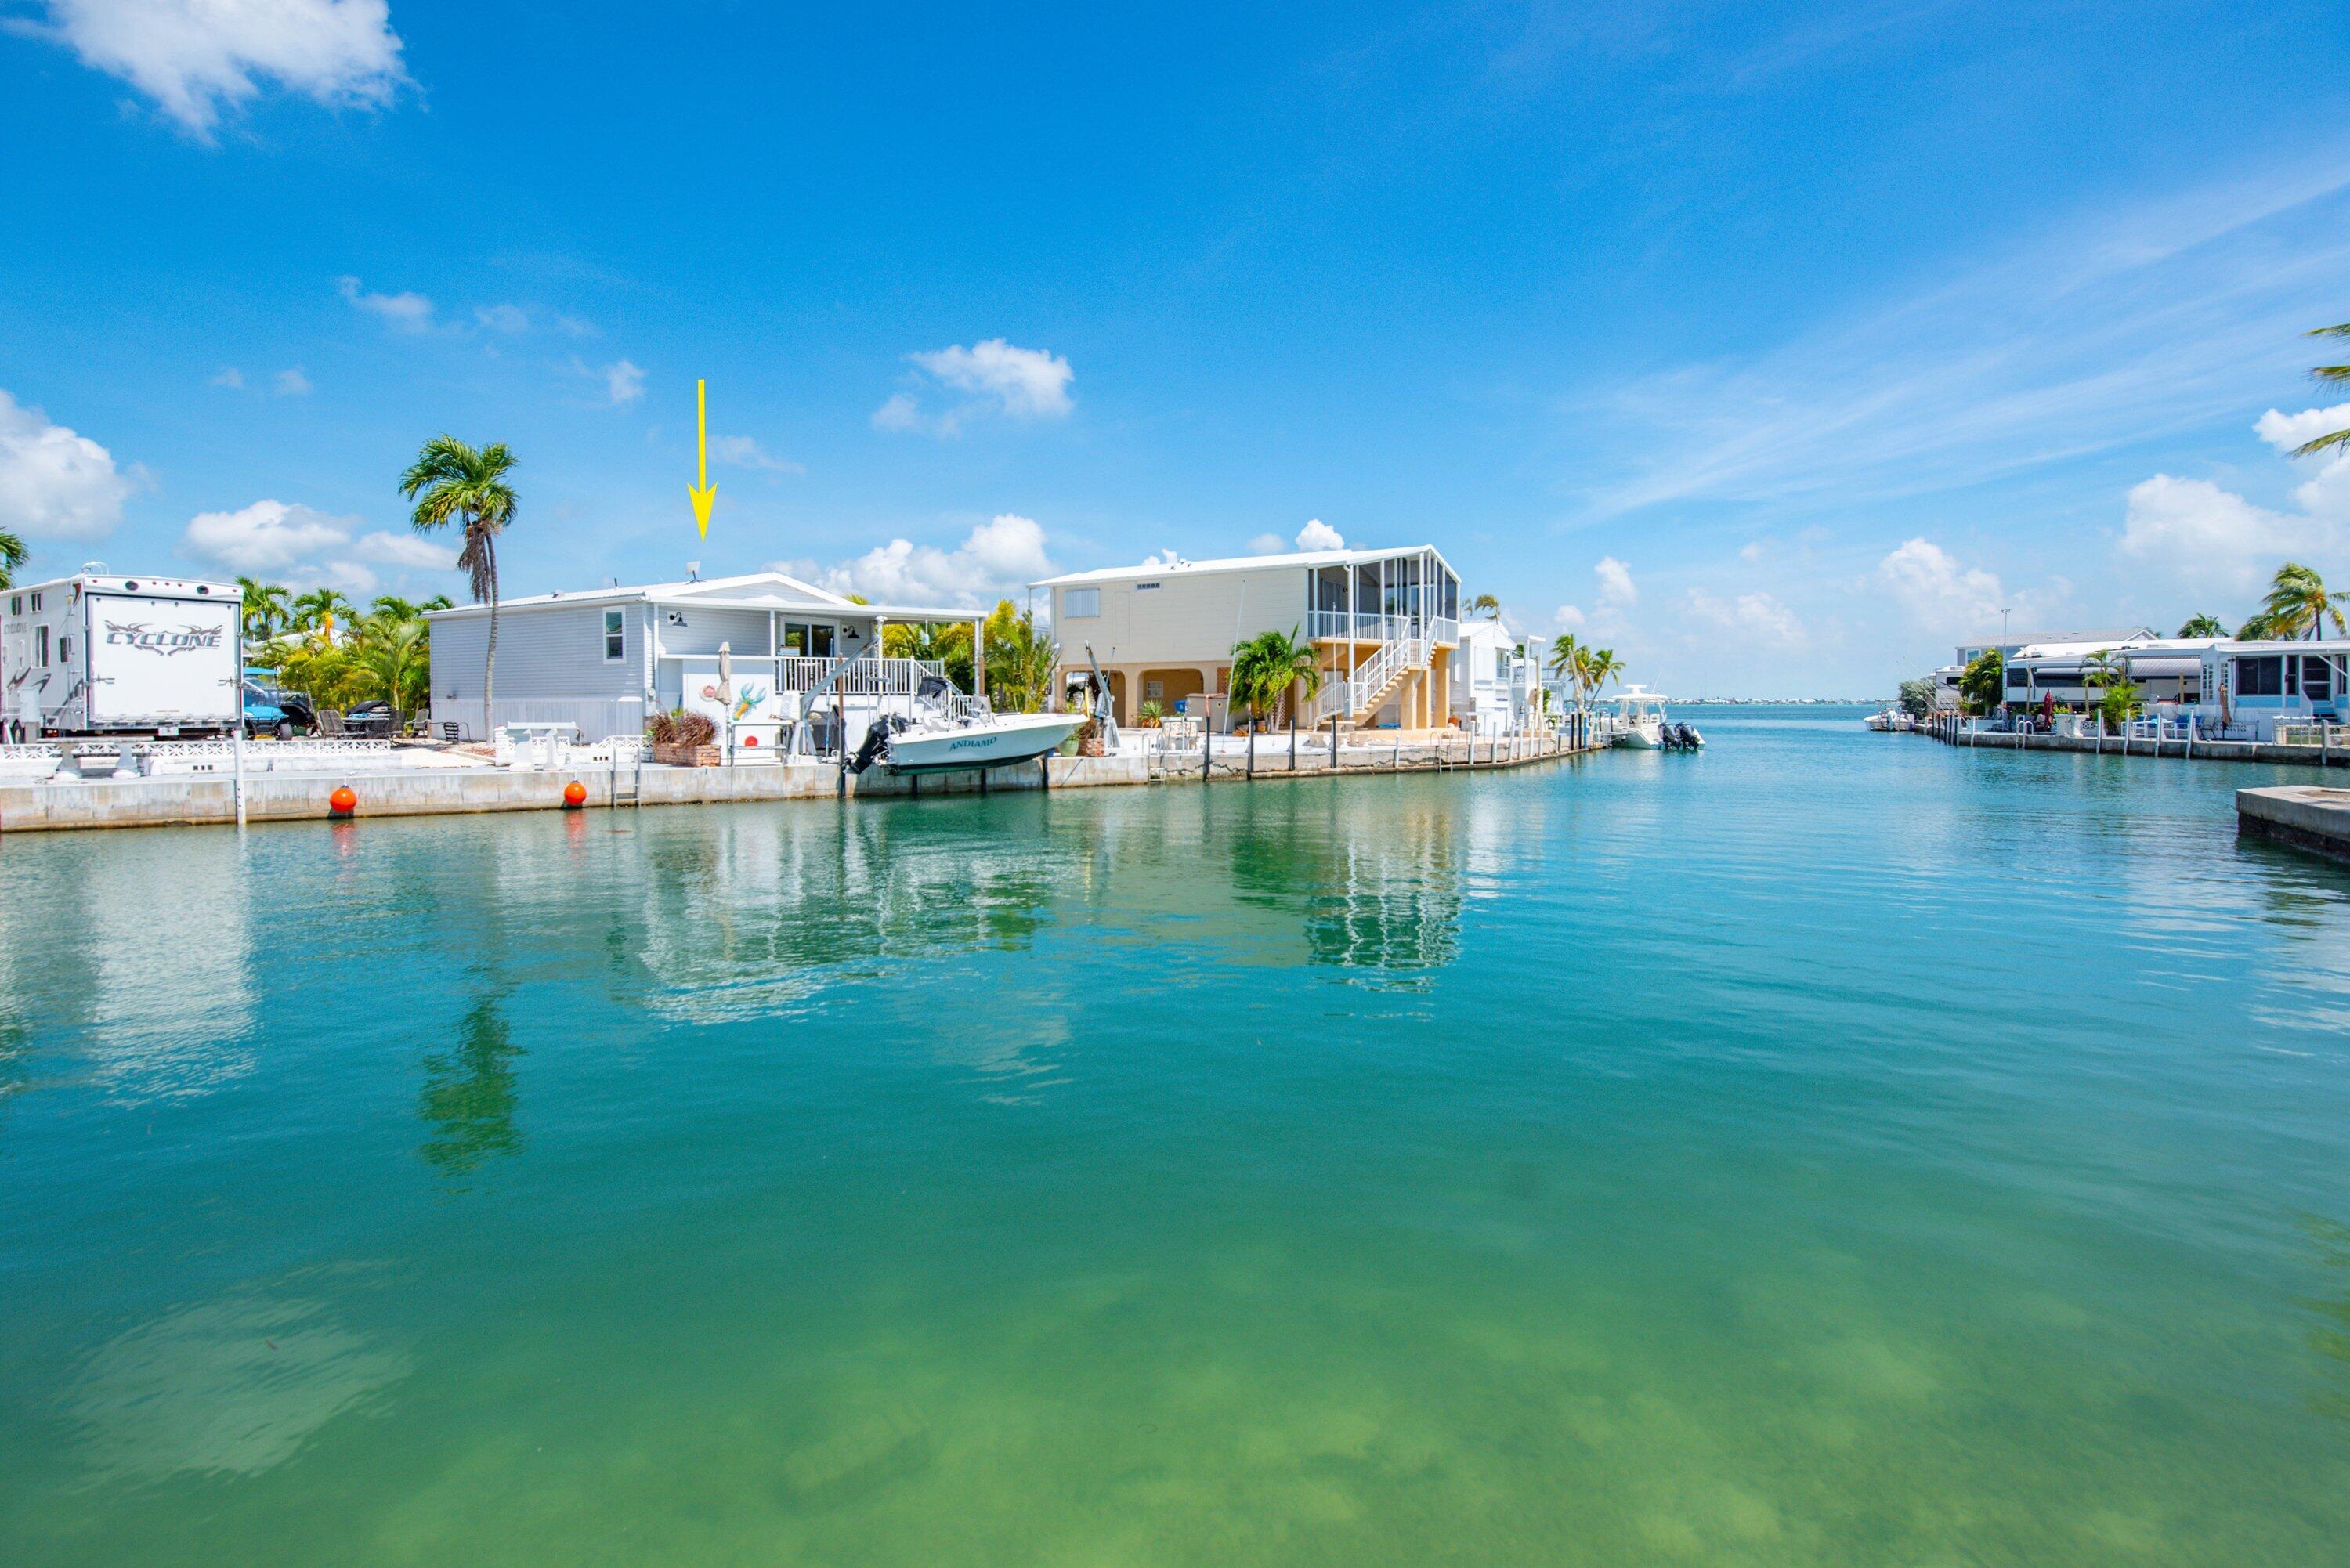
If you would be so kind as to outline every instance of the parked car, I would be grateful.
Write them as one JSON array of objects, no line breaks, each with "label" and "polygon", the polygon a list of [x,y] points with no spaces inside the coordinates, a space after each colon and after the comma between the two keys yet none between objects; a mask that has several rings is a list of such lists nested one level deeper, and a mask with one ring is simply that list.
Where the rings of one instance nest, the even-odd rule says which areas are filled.
[{"label": "parked car", "polygon": [[301,694],[265,684],[263,680],[272,672],[265,670],[246,670],[244,684],[244,722],[248,738],[268,733],[281,740],[289,740],[299,734],[314,734],[317,729],[317,719],[309,700]]}]

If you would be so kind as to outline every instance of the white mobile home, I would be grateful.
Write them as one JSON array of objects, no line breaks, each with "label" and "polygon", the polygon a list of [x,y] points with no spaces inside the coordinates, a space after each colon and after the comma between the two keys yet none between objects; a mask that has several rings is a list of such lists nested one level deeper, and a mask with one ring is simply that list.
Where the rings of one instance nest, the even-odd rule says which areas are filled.
[{"label": "white mobile home", "polygon": [[242,595],[236,585],[182,579],[115,576],[93,569],[70,578],[11,587],[0,607],[0,719],[19,733],[210,735],[228,732],[242,721],[241,669]]},{"label": "white mobile home", "polygon": [[1450,714],[1464,728],[1487,735],[1509,734],[1523,729],[1538,719],[1544,700],[1543,664],[1547,644],[1544,638],[1516,638],[1497,619],[1472,619],[1461,623],[1459,644],[1451,661]]},{"label": "white mobile home", "polygon": [[[757,701],[735,716],[754,726],[758,745],[772,749],[781,730],[808,715],[840,677],[856,700],[911,695],[924,670],[915,660],[876,658],[884,624],[983,621],[986,611],[970,608],[863,605],[783,574],[768,572],[733,577],[606,588],[504,600],[500,606],[492,722],[572,723],[588,739],[640,732],[651,714],[695,705],[715,683],[723,649],[735,676],[738,705],[754,690]],[[485,605],[432,612],[431,709],[435,723],[456,722],[468,739],[486,737],[483,694],[489,615]]]},{"label": "white mobile home", "polygon": [[1130,723],[1148,701],[1172,714],[1185,700],[1228,695],[1233,645],[1268,631],[1293,633],[1314,647],[1323,676],[1321,694],[1301,711],[1302,722],[1316,724],[1334,717],[1413,729],[1440,726],[1449,721],[1451,662],[1461,639],[1459,577],[1432,545],[1386,550],[1332,550],[1194,562],[1180,559],[1069,574],[1031,585],[1050,594],[1052,621],[1065,674],[1088,668],[1088,649],[1107,677],[1118,718]]}]

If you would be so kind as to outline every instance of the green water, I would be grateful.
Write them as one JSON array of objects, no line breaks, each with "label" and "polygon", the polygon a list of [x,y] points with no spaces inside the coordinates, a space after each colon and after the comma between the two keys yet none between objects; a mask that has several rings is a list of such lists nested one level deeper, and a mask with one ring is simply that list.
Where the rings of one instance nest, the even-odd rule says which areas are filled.
[{"label": "green water", "polygon": [[1703,756],[1615,753],[1502,775],[417,821],[5,838],[0,858],[0,1561],[26,1564],[2332,1563],[2350,1563],[2350,872],[2235,839],[2230,791],[2274,771],[1958,752],[1824,714],[1705,711]]}]

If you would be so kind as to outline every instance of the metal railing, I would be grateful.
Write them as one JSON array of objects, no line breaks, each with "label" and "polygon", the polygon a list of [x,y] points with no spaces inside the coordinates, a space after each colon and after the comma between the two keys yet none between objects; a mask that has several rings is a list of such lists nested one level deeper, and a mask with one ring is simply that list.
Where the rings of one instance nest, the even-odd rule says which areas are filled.
[{"label": "metal railing", "polygon": [[[941,661],[850,655],[838,657],[733,655],[733,665],[737,675],[763,678],[772,669],[778,691],[797,692],[828,690],[845,669],[845,692],[856,696],[912,696],[925,675],[944,676]],[[718,656],[712,654],[664,654],[660,657],[691,668],[715,670]]]},{"label": "metal railing", "polygon": [[1409,670],[1428,668],[1432,657],[1432,638],[1425,632],[1382,643],[1377,651],[1348,676],[1326,682],[1311,711],[1315,725],[1327,722],[1331,717],[1359,718],[1366,709],[1382,701],[1399,680]]},{"label": "metal railing", "polygon": [[1332,639],[1388,642],[1423,636],[1442,643],[1456,643],[1459,639],[1459,622],[1453,618],[1324,609],[1310,611],[1306,618],[1306,636],[1314,639]]}]

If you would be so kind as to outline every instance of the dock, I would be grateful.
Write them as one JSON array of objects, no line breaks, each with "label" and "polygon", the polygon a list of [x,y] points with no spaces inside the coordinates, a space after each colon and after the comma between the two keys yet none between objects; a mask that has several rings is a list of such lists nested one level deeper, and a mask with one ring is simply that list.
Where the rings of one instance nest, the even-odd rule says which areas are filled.
[{"label": "dock", "polygon": [[[521,811],[875,798],[1024,790],[1187,784],[1213,786],[1396,774],[1471,774],[1556,761],[1609,744],[1579,727],[1499,737],[1375,732],[1350,736],[1334,752],[1324,735],[1219,736],[1211,745],[1164,751],[1146,743],[1104,756],[1055,755],[981,774],[846,775],[834,759],[808,758],[723,766],[614,766],[609,760],[582,755],[537,766],[400,767],[357,753],[338,764],[250,770],[240,779],[224,771],[28,781],[0,775],[0,836],[37,831],[368,818]],[[576,807],[565,796],[575,783],[586,792]],[[247,751],[265,757],[276,749],[265,742]],[[350,791],[349,809],[338,809],[335,795]]]},{"label": "dock", "polygon": [[2350,864],[2350,788],[2305,785],[2246,788],[2237,792],[2236,800],[2240,835],[2271,840]]},{"label": "dock", "polygon": [[2320,728],[2318,742],[2304,744],[2229,739],[2178,733],[2156,735],[2064,735],[2026,731],[1992,731],[1970,728],[1955,715],[1945,713],[1919,724],[1913,732],[1954,746],[1991,750],[2059,752],[2153,759],[2276,763],[2327,768],[2350,767],[2350,748],[2331,743],[2330,731]]}]

